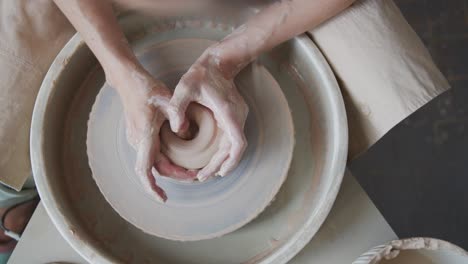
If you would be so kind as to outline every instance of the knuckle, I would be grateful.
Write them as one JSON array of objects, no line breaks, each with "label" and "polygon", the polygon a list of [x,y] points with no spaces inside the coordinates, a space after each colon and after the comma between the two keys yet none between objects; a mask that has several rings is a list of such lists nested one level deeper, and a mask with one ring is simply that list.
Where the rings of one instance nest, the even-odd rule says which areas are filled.
[{"label": "knuckle", "polygon": [[246,102],[244,101],[242,101],[241,105],[241,109],[244,114],[247,115],[249,112],[249,108]]},{"label": "knuckle", "polygon": [[243,139],[241,143],[242,150],[245,150],[247,148],[248,144],[247,140],[246,140],[244,136]]}]

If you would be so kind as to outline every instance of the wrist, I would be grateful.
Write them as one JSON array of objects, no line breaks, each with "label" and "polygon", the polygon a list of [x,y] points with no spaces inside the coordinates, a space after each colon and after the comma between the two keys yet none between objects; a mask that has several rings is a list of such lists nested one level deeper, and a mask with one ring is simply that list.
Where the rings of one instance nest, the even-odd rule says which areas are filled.
[{"label": "wrist", "polygon": [[207,63],[209,67],[214,68],[222,74],[224,78],[228,79],[232,79],[246,66],[253,60],[252,56],[242,50],[236,50],[231,48],[231,46],[224,42],[220,42],[208,48],[203,55],[201,59]]},{"label": "wrist", "polygon": [[147,78],[147,73],[138,61],[129,59],[122,59],[120,60],[114,60],[114,62],[103,66],[107,83],[114,88],[119,92],[122,92],[123,89],[129,89],[129,83],[133,80],[141,80]]}]

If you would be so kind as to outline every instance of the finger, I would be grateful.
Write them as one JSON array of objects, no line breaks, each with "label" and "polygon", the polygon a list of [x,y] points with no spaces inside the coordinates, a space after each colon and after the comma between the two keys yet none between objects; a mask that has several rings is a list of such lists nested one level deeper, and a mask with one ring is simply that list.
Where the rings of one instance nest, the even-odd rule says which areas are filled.
[{"label": "finger", "polygon": [[[247,145],[247,141],[244,134],[244,126],[246,118],[247,118],[248,108],[243,108],[239,106],[240,112],[235,114],[234,114],[231,108],[218,108],[218,111],[215,112],[215,118],[219,126],[227,138],[230,146],[228,158],[224,161],[219,170],[217,174],[221,176],[224,176],[236,168],[240,161]],[[239,118],[235,115],[240,113],[243,117]]]},{"label": "finger", "polygon": [[228,158],[224,161],[218,173],[217,174],[221,176],[225,176],[226,175],[236,168],[239,163],[241,160],[244,152],[247,146],[247,142],[243,133],[244,132],[236,131],[234,136],[230,136],[231,147],[230,149]]},{"label": "finger", "polygon": [[137,151],[137,155],[135,165],[135,171],[138,177],[140,182],[144,188],[146,192],[151,195],[159,201],[164,202],[167,200],[167,196],[163,189],[158,186],[156,180],[157,172],[153,174],[153,163],[156,157],[156,151],[160,149],[159,134],[159,130],[162,120],[157,114],[154,118],[151,123],[152,124],[148,124],[144,131],[145,131],[142,140],[139,141],[136,149]]},{"label": "finger", "polygon": [[163,189],[157,185],[156,180],[157,173],[154,173],[152,169],[152,161],[154,157],[154,149],[155,147],[152,141],[150,136],[141,141],[138,147],[136,164],[135,165],[135,170],[139,180],[146,192],[161,202],[165,202],[167,200],[167,196]]},{"label": "finger", "polygon": [[198,170],[188,170],[174,164],[166,157],[162,155],[161,156],[157,161],[155,164],[155,166],[157,170],[161,176],[166,177],[172,178],[181,181],[185,181],[190,182],[194,181],[197,177]]},{"label": "finger", "polygon": [[188,130],[188,122],[186,121],[185,114],[187,108],[189,104],[192,100],[190,93],[187,93],[188,87],[181,81],[176,87],[173,95],[170,101],[170,110],[168,118],[170,122],[171,128],[176,133],[184,129],[184,125]]},{"label": "finger", "polygon": [[228,156],[229,154],[229,142],[227,138],[223,137],[222,139],[218,150],[213,156],[209,162],[204,168],[200,170],[197,176],[198,180],[202,182],[206,180],[208,178],[214,176],[219,169]]},{"label": "finger", "polygon": [[149,176],[152,176],[150,182],[152,191],[154,191],[157,195],[156,197],[160,202],[165,203],[167,200],[167,195],[165,191],[160,187],[157,185],[156,180],[155,180],[158,175],[159,177],[157,170],[154,168],[152,168]]}]

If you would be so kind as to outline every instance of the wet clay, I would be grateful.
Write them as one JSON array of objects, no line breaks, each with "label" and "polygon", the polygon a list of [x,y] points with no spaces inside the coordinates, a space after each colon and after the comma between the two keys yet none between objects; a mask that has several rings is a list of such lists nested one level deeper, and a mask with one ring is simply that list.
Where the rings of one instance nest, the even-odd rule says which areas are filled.
[{"label": "wet clay", "polygon": [[195,131],[191,131],[191,138],[187,139],[181,138],[172,131],[168,122],[167,122],[162,126],[160,134],[161,142],[161,151],[175,164],[188,169],[200,169],[207,165],[215,153],[218,149],[222,132],[218,127],[211,111],[207,108],[201,105],[192,103],[187,110],[186,115],[191,124],[191,129],[195,129]]}]

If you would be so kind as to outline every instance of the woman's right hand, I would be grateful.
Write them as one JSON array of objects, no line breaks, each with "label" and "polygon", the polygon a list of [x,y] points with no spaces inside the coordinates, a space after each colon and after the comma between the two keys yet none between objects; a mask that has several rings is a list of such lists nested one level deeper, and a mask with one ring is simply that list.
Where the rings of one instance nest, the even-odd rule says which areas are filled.
[{"label": "woman's right hand", "polygon": [[156,182],[156,176],[165,176],[186,181],[193,181],[196,177],[196,171],[187,170],[175,165],[164,155],[160,152],[160,142],[159,131],[169,112],[173,111],[169,103],[172,94],[168,88],[161,82],[153,78],[141,65],[137,64],[136,66],[122,70],[118,70],[106,73],[108,81],[119,93],[123,105],[126,122],[127,136],[127,140],[137,153],[137,158],[135,166],[135,170],[140,182],[148,193],[152,194],[157,199],[163,202],[167,200],[167,196],[163,189],[158,186]]}]

